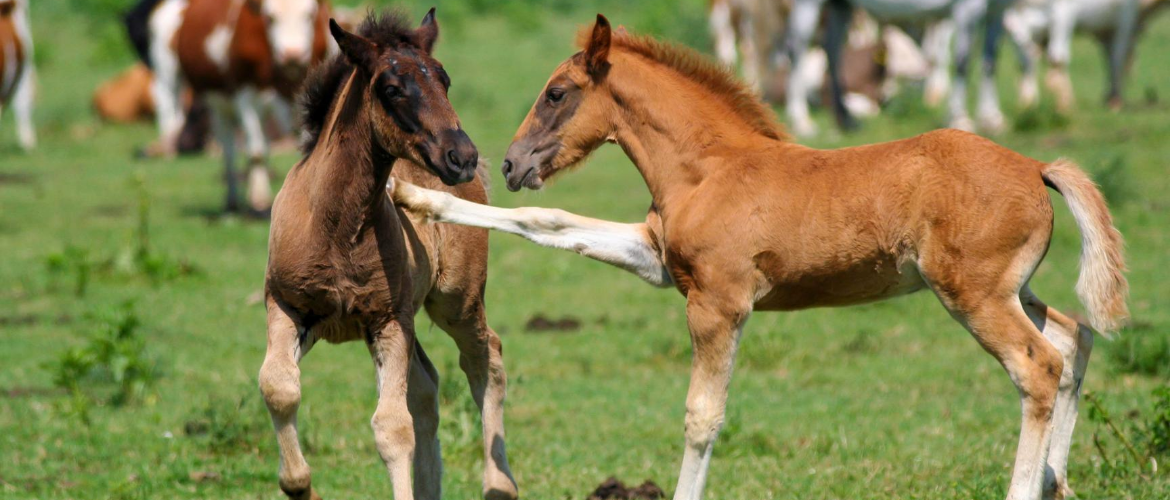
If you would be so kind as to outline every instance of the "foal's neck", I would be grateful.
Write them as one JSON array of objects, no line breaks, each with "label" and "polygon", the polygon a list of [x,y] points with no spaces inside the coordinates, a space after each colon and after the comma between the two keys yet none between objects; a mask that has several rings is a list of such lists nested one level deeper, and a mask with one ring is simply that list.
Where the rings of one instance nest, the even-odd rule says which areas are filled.
[{"label": "foal's neck", "polygon": [[356,73],[342,89],[325,128],[321,133],[321,142],[314,151],[311,161],[310,205],[316,221],[323,226],[321,230],[333,235],[341,244],[351,244],[377,220],[377,215],[387,208],[388,200],[385,189],[395,158],[378,145],[366,111],[365,84]]},{"label": "foal's neck", "polygon": [[662,210],[687,194],[713,172],[727,166],[719,157],[734,157],[739,152],[763,148],[780,142],[764,136],[745,120],[724,100],[711,95],[711,91],[670,69],[641,59],[635,56],[623,55],[621,61],[614,64],[607,77],[611,91],[620,108],[614,138],[641,173],[658,208]]}]

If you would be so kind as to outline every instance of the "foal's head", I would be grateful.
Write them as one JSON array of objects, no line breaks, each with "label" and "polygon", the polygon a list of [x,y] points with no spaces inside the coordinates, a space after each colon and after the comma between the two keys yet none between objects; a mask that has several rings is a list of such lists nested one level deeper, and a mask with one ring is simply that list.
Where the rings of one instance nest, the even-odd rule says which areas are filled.
[{"label": "foal's head", "polygon": [[606,141],[613,132],[613,116],[618,110],[613,98],[605,89],[605,77],[610,67],[609,58],[612,34],[608,20],[599,14],[583,50],[562,63],[554,72],[516,134],[503,162],[503,171],[509,191],[517,191],[522,187],[537,189],[543,186],[543,181],[559,170],[575,165]]},{"label": "foal's head", "polygon": [[398,26],[387,26],[379,32],[379,24],[395,24],[397,20],[393,16],[367,20],[359,31],[361,35],[347,32],[331,20],[329,28],[354,73],[355,89],[364,89],[364,113],[370,124],[374,142],[389,154],[424,165],[449,186],[471,180],[474,176],[478,160],[477,149],[462,128],[447,96],[450,80],[440,63],[431,56],[438,34],[438,27],[432,8],[417,29],[403,29]]}]

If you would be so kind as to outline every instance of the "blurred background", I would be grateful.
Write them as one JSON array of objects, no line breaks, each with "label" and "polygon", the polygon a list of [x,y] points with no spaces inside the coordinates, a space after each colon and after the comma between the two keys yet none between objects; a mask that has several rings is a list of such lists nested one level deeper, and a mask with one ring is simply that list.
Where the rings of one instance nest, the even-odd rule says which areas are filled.
[{"label": "blurred background", "polygon": [[[268,225],[263,217],[224,212],[223,160],[213,139],[191,154],[167,155],[152,117],[130,104],[128,117],[112,116],[97,90],[114,85],[140,98],[142,85],[126,74],[138,60],[122,20],[131,0],[30,0],[27,9],[33,43],[35,148],[26,149],[7,105],[0,122],[0,498],[278,498],[276,442],[255,382],[264,351],[265,317],[261,299]],[[749,323],[707,489],[709,498],[996,498],[1005,495],[1018,426],[1018,399],[1002,369],[926,294],[849,309],[757,314]],[[507,417],[509,455],[523,497],[583,498],[607,476],[673,487],[677,474],[690,350],[681,297],[598,263],[494,233],[491,240],[487,317],[503,339],[509,382]],[[1144,15],[1122,101],[1108,101],[1108,65],[1095,35],[1078,31],[1067,68],[1073,90],[1066,98],[1043,83],[1034,104],[1022,98],[1019,56],[1005,34],[995,76],[1005,120],[998,130],[981,129],[1001,144],[1043,161],[1069,157],[1094,175],[1128,244],[1134,322],[1117,339],[1097,342],[1073,447],[1069,478],[1082,498],[1170,498],[1170,478],[1153,464],[1170,459],[1170,276],[1166,263],[1170,234],[1170,72],[1163,48],[1170,43],[1170,16]],[[574,33],[601,11],[616,25],[675,41],[716,57],[718,39],[728,26],[708,0],[414,0],[393,2],[335,2],[341,13],[394,4],[418,20],[433,5],[442,31],[436,54],[453,80],[449,97],[481,154],[492,162],[493,204],[550,206],[609,220],[641,221],[651,201],[644,185],[618,147],[603,147],[585,166],[540,192],[507,193],[497,163],[553,68],[574,52]],[[315,488],[334,498],[390,494],[369,426],[376,394],[367,351],[359,343],[317,348],[303,363],[302,434]],[[835,148],[912,136],[950,123],[947,110],[924,103],[933,57],[918,44],[928,27],[907,28],[901,37],[860,18],[852,28],[871,48],[846,66],[865,69],[857,81],[876,88],[853,110],[861,125],[856,132],[840,132],[820,88],[810,94],[814,130],[796,140],[816,147]],[[441,374],[445,497],[478,498],[482,465],[478,417],[449,338],[420,315],[419,335]],[[1074,293],[1081,236],[1062,202],[1058,204],[1053,246],[1032,287],[1062,311],[1080,311]],[[743,23],[728,21],[738,33],[734,63],[783,114],[784,30],[754,27],[756,69],[743,51]],[[272,123],[271,189],[300,157]],[[980,73],[977,56],[970,71],[973,90]]]}]

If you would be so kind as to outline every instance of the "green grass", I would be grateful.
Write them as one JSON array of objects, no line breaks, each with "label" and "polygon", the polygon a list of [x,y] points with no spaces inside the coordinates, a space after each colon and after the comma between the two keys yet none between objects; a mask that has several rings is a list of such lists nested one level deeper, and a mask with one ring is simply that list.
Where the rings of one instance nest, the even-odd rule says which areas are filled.
[{"label": "green grass", "polygon": [[[110,126],[93,119],[87,104],[91,90],[130,59],[129,50],[104,42],[106,21],[75,11],[73,1],[32,1],[42,81],[37,116],[42,146],[31,154],[20,154],[7,119],[0,130],[0,498],[281,498],[276,485],[277,450],[254,380],[264,353],[265,314],[252,297],[262,288],[267,224],[209,217],[222,203],[219,160],[134,161],[130,152],[153,137],[151,125]],[[850,309],[758,314],[748,324],[730,397],[727,429],[719,440],[708,485],[708,498],[1002,499],[1013,459],[1020,411],[1010,380],[927,293],[908,298]],[[510,384],[507,411],[510,459],[526,498],[581,498],[610,474],[635,483],[649,478],[671,490],[681,457],[683,417],[690,351],[680,294],[650,288],[631,275],[566,253],[542,249],[507,235],[492,235],[488,316],[503,338]],[[1157,20],[1141,43],[1127,91],[1133,105],[1120,114],[1102,109],[1103,69],[1096,46],[1078,39],[1073,66],[1079,108],[1066,122],[1041,115],[1021,117],[1022,125],[997,140],[1043,161],[1067,156],[1101,176],[1128,247],[1136,327],[1119,342],[1100,341],[1085,388],[1097,394],[1124,428],[1147,415],[1152,390],[1167,383],[1168,351],[1170,225],[1170,103],[1144,101],[1146,95],[1170,96],[1170,69],[1158,55],[1170,41],[1170,15]],[[667,2],[604,2],[597,9],[564,7],[546,13],[513,1],[498,16],[439,1],[443,35],[438,54],[454,80],[451,99],[484,156],[498,160],[551,69],[570,53],[574,28],[601,9],[617,24],[676,36],[703,47],[703,2],[692,0],[675,9]],[[303,363],[302,427],[314,483],[327,498],[387,497],[391,491],[367,425],[375,403],[373,374],[362,344],[319,346]],[[157,380],[138,401],[119,406],[94,400],[88,427],[71,413],[69,393],[54,389],[52,363],[70,348],[82,348],[97,328],[93,316],[134,300],[146,355],[155,365]],[[641,220],[650,199],[635,171],[617,148],[606,147],[581,169],[540,193],[507,194],[496,172],[493,202],[502,206],[541,205],[616,220]],[[419,336],[442,373],[446,498],[476,498],[482,469],[477,432],[451,341],[423,318]],[[1082,417],[1074,443],[1071,478],[1082,498],[1160,499],[1170,496],[1168,475],[1117,474],[1105,466],[1090,437],[1098,433],[1116,460],[1121,450],[1103,425]],[[188,276],[155,280],[133,272],[93,272],[81,297],[67,274],[50,272],[48,261],[72,246],[99,260],[134,254],[137,237],[140,175],[150,199],[151,251],[200,270]],[[1047,301],[1069,312],[1081,309],[1073,293],[1081,236],[1057,197],[1053,246],[1031,287]],[[910,136],[943,124],[942,112],[923,109],[912,96],[853,136],[832,132],[827,114],[817,115],[825,133],[815,146],[838,147]],[[537,313],[580,318],[582,330],[566,334],[527,333],[523,324]],[[1006,50],[1001,81],[1008,116],[1016,116],[1011,88],[1014,59]],[[283,172],[297,159],[286,153],[273,161]]]}]

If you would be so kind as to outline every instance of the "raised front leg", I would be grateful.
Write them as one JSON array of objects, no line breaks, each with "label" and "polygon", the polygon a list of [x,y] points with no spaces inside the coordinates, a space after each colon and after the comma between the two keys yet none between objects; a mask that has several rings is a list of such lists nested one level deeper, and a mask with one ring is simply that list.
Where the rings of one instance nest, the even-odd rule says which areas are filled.
[{"label": "raised front leg", "polygon": [[739,338],[750,308],[725,295],[709,295],[693,290],[688,294],[687,315],[693,350],[691,379],[686,401],[685,440],[686,444],[674,500],[698,500],[702,497],[714,443],[724,422],[726,400]]},{"label": "raised front leg", "polygon": [[258,378],[260,389],[274,426],[280,451],[279,484],[282,491],[290,498],[296,500],[320,499],[311,486],[309,467],[300,448],[297,430],[297,412],[301,398],[299,362],[313,346],[314,340],[310,332],[304,330],[271,297],[267,299],[268,332],[267,351]]},{"label": "raised front leg", "polygon": [[415,427],[408,403],[408,381],[414,350],[415,336],[412,324],[392,321],[379,330],[369,334],[368,346],[375,365],[377,379],[378,401],[377,408],[371,420],[376,446],[391,478],[395,500],[414,500],[411,471],[415,453]]},{"label": "raised front leg", "polygon": [[619,267],[637,275],[655,286],[668,286],[673,283],[645,224],[625,224],[583,217],[556,209],[530,208],[506,209],[473,203],[443,192],[425,189],[400,181],[394,181],[390,191],[395,204],[435,221],[497,230],[521,236],[541,246],[570,250],[582,255]]}]

